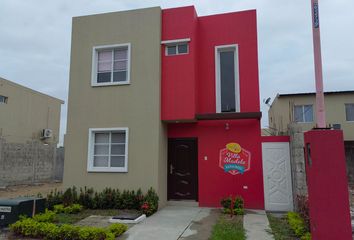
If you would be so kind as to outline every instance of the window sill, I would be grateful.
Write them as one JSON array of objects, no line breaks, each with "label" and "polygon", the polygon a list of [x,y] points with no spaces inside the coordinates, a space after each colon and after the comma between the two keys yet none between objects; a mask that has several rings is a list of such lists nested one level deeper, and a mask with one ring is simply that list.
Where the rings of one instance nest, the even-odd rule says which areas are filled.
[{"label": "window sill", "polygon": [[94,87],[101,87],[108,86],[123,85],[130,85],[130,82],[126,81],[127,82],[115,82],[99,83],[92,83],[91,86]]},{"label": "window sill", "polygon": [[87,169],[87,172],[91,173],[96,172],[109,172],[113,173],[111,172],[122,173],[126,173],[129,171],[125,168],[96,168],[92,167],[92,168]]}]

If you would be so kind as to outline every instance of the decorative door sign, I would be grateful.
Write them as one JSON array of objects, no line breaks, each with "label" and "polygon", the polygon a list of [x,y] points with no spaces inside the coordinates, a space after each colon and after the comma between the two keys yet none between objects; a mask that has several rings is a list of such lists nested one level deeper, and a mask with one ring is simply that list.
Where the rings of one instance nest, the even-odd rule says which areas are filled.
[{"label": "decorative door sign", "polygon": [[233,175],[240,174],[242,174],[250,169],[251,157],[251,153],[245,149],[241,147],[238,143],[228,143],[225,148],[224,148],[220,150],[219,159],[219,167],[223,169],[225,173],[229,173]]}]

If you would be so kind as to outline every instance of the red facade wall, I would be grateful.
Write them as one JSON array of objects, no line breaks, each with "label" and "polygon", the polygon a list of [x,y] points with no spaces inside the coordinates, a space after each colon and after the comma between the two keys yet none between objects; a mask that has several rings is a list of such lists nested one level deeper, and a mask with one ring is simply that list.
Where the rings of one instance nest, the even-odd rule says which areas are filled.
[{"label": "red facade wall", "polygon": [[[245,199],[245,208],[264,209],[263,177],[262,168],[260,119],[230,120],[218,120],[196,121],[195,114],[216,113],[215,47],[221,45],[238,44],[238,55],[240,87],[240,104],[241,112],[260,112],[259,99],[257,41],[256,10],[215,15],[202,17],[197,17],[194,7],[182,7],[184,8],[167,9],[162,11],[162,41],[169,40],[190,38],[189,47],[189,55],[165,56],[165,47],[162,43],[162,68],[161,119],[168,122],[168,138],[183,138],[194,137],[198,138],[198,194],[199,205],[211,207],[220,206],[221,197],[240,195]],[[219,166],[219,154],[226,144],[232,142],[240,143],[241,147],[251,152],[251,169],[243,174],[231,175]],[[196,122],[192,123],[170,123],[191,120]],[[225,123],[229,123],[229,130],[225,129]],[[208,160],[204,160],[205,155]]]},{"label": "red facade wall", "polygon": [[165,45],[161,45],[162,73],[162,90],[161,94],[162,98],[161,103],[161,120],[190,120],[194,119],[196,111],[196,65],[197,61],[196,56],[196,50],[197,38],[196,34],[197,24],[197,16],[194,7],[184,7],[180,8],[162,10],[162,40],[170,40],[190,38],[189,47],[189,53],[184,55],[168,56],[165,55]]},{"label": "red facade wall", "polygon": [[[199,205],[203,207],[219,207],[221,198],[233,195],[240,195],[245,199],[245,208],[264,209],[264,202],[263,181],[260,133],[260,124],[259,120],[220,120],[218,121],[201,121],[197,123],[169,124],[168,129],[168,138],[179,138],[194,137],[198,138],[198,166],[199,198]],[[243,174],[233,175],[224,171],[219,165],[219,150],[225,148],[226,143],[234,142],[238,143],[244,148],[251,152],[251,169]],[[229,130],[224,129],[227,122],[229,125]],[[208,160],[203,160],[206,155]]]},{"label": "red facade wall", "polygon": [[197,113],[210,113],[215,112],[216,107],[215,88],[215,46],[220,45],[238,44],[239,52],[239,68],[240,90],[240,106],[241,112],[255,112],[260,110],[259,101],[258,66],[257,45],[257,35],[256,14],[256,10],[207,16],[198,18],[198,75],[197,82],[198,98]]},{"label": "red facade wall", "polygon": [[257,35],[256,10],[199,17],[197,16],[194,7],[186,7],[162,10],[162,40],[169,40],[190,38],[189,49],[189,54],[173,56],[165,56],[165,45],[161,45],[162,63],[162,101],[161,119],[170,121],[175,120],[193,120],[196,114],[216,112],[215,81],[215,46],[222,45],[238,44],[239,52],[238,58],[239,62],[240,94],[240,107],[242,112],[254,112],[260,110],[259,101],[258,64],[257,45]]}]

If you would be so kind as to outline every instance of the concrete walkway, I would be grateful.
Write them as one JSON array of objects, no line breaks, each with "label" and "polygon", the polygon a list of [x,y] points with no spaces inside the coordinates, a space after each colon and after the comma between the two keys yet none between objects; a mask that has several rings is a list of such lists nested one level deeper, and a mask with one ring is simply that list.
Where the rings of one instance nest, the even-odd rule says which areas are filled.
[{"label": "concrete walkway", "polygon": [[248,240],[274,240],[273,236],[270,232],[269,234],[270,229],[268,219],[266,214],[265,211],[261,210],[247,210],[245,215],[244,216],[244,227],[246,231],[247,237]]},{"label": "concrete walkway", "polygon": [[[208,219],[212,212],[212,209],[206,208],[176,206],[175,206],[167,206],[148,218],[143,222],[133,226],[126,233],[122,235],[120,239],[131,240],[166,240],[189,239],[203,239],[199,237],[193,237],[193,235],[198,235],[198,228],[195,227],[193,223],[199,222],[204,219]],[[207,239],[211,232],[205,231],[204,227],[207,226],[211,230],[214,223],[214,218],[210,221],[206,221],[199,225],[203,226],[201,233],[208,235],[204,239]],[[215,223],[217,219],[217,216],[215,216]]]}]

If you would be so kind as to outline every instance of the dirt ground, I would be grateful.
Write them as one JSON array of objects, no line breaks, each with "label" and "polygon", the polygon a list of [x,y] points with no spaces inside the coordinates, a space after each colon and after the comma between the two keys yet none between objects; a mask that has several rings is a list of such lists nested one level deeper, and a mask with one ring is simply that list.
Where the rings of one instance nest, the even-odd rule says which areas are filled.
[{"label": "dirt ground", "polygon": [[39,193],[40,193],[44,196],[50,192],[51,190],[58,189],[58,190],[62,188],[62,183],[37,183],[39,184],[29,185],[24,185],[8,186],[8,187],[4,189],[0,189],[0,198],[12,198],[22,196],[35,196]]}]

